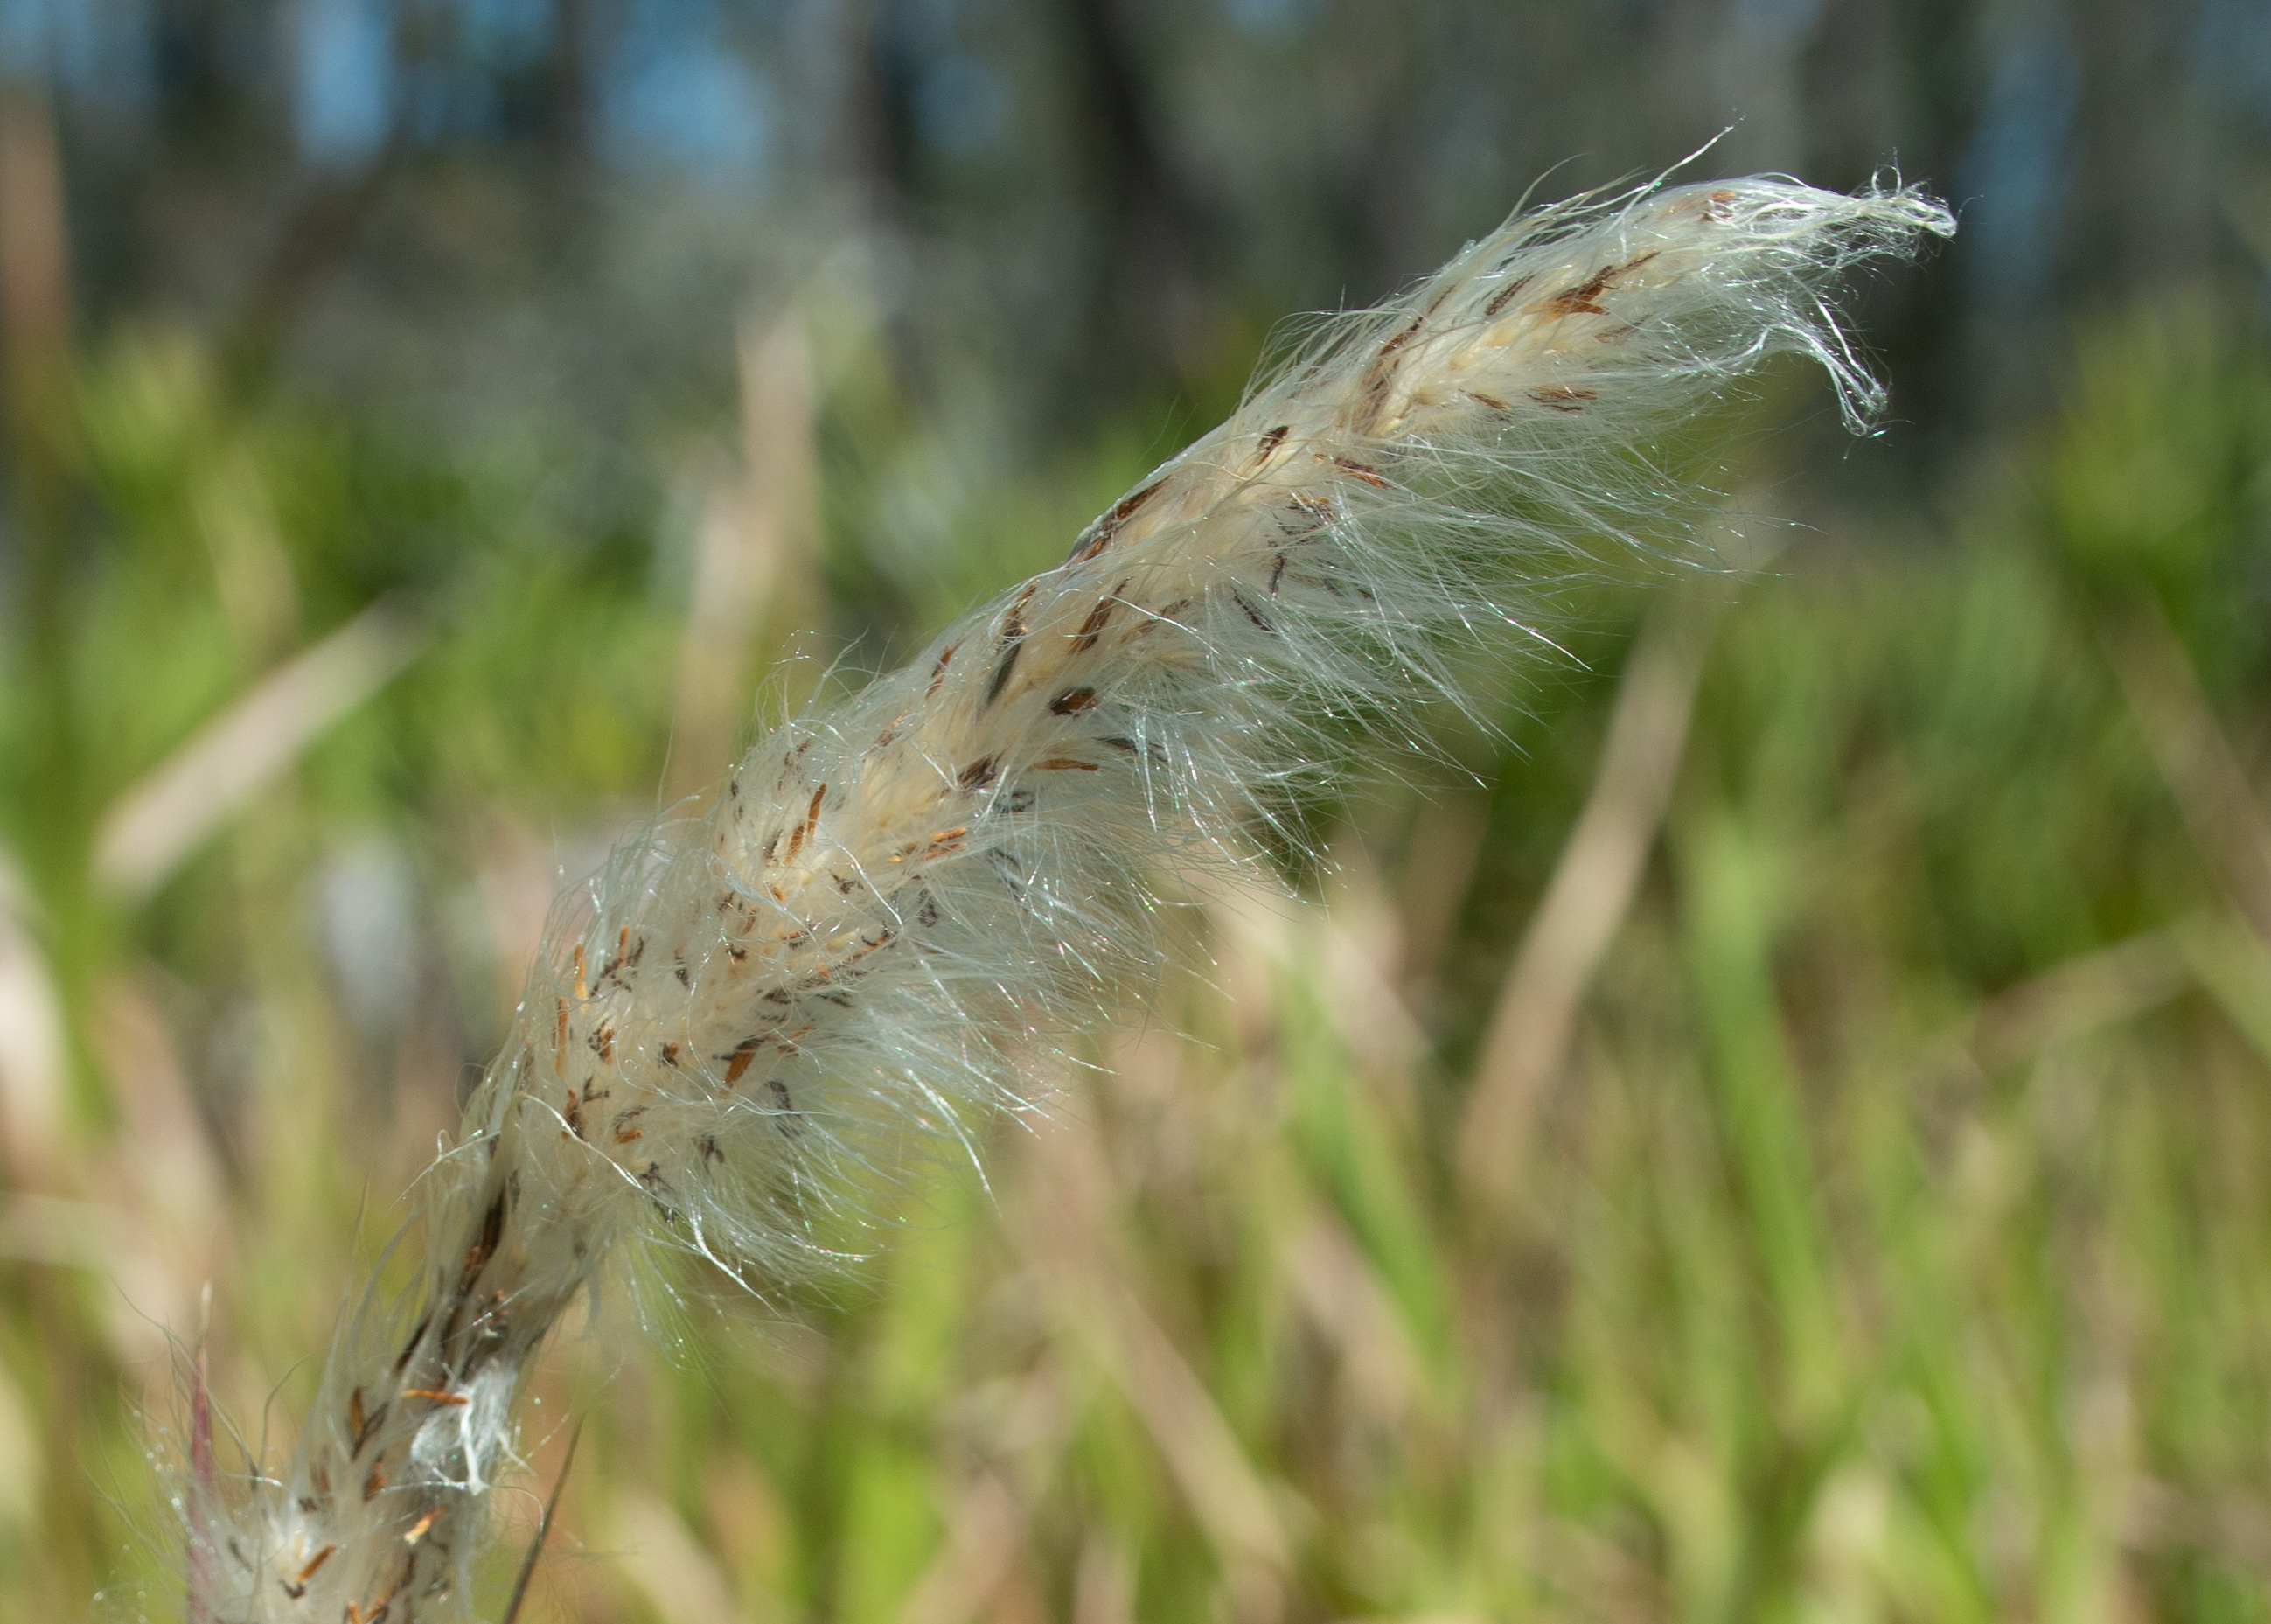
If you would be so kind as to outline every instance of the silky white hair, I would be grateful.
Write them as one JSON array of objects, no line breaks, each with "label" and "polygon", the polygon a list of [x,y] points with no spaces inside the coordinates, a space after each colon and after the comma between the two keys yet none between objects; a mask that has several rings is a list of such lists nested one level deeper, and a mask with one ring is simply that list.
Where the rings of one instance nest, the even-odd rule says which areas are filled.
[{"label": "silky white hair", "polygon": [[1343,738],[1436,697],[1459,698],[1468,654],[1529,636],[1525,607],[1602,549],[1656,540],[1691,500],[1650,454],[1727,385],[1783,353],[1818,361],[1857,428],[1882,401],[1827,300],[1842,271],[1954,227],[1944,208],[1897,186],[1846,197],[1763,177],[1563,204],[1517,217],[1389,304],[1321,319],[1294,355],[1258,380],[1232,418],[1157,470],[1081,533],[1068,559],[943,632],[912,664],[756,743],[703,815],[666,822],[621,850],[557,911],[509,1039],[417,1194],[427,1252],[419,1284],[400,1300],[372,1297],[343,1323],[288,1473],[230,1492],[199,1440],[177,1502],[189,1528],[190,1614],[202,1624],[302,1620],[369,1624],[465,1615],[492,1485],[513,1464],[515,1399],[534,1350],[623,1239],[637,1233],[696,1252],[758,1288],[829,1262],[810,1220],[821,1203],[942,1136],[970,1145],[988,1114],[1030,1104],[1060,1045],[1095,1025],[1153,965],[1152,889],[1161,872],[1240,860],[1329,775]]}]

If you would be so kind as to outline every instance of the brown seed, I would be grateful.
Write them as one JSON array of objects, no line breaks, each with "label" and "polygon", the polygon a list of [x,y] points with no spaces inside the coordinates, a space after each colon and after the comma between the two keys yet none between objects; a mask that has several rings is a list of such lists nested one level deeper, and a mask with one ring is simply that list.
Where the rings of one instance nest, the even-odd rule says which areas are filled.
[{"label": "brown seed", "polygon": [[1389,481],[1368,466],[1344,457],[1335,456],[1330,460],[1335,467],[1376,488],[1389,488]]},{"label": "brown seed", "polygon": [[460,1292],[469,1290],[495,1251],[502,1234],[506,1203],[506,1195],[500,1191],[485,1213],[480,1231],[467,1252],[462,1267]]},{"label": "brown seed", "polygon": [[1129,583],[1123,580],[1112,594],[1100,600],[1089,614],[1074,640],[1073,653],[1083,653],[1093,647],[1110,620],[1120,600],[1119,595]]},{"label": "brown seed", "polygon": [[406,1342],[393,1367],[393,1374],[398,1378],[422,1340],[432,1318],[430,1309],[418,1322]]},{"label": "brown seed", "polygon": [[815,829],[821,805],[829,786],[823,782],[814,791],[805,819],[792,831],[786,857],[786,860],[793,860],[808,837]]},{"label": "brown seed", "polygon": [[1596,302],[1597,297],[1606,287],[1612,273],[1611,268],[1604,268],[1586,281],[1565,290],[1539,303],[1536,308],[1541,312],[1562,316],[1582,314],[1607,314],[1605,308]]},{"label": "brown seed", "polygon": [[774,1034],[767,1032],[744,1039],[726,1058],[729,1062],[724,1076],[727,1086],[736,1084],[748,1071],[757,1052]]},{"label": "brown seed", "polygon": [[1555,410],[1566,413],[1582,412],[1585,403],[1597,399],[1597,391],[1568,386],[1552,386],[1530,389],[1528,393],[1530,399]]},{"label": "brown seed", "polygon": [[1004,614],[1000,644],[1002,652],[989,682],[980,708],[991,705],[1003,691],[1016,664],[1029,628],[1024,612],[1039,588],[1038,582],[1027,585],[1024,592]]},{"label": "brown seed", "polygon": [[1495,317],[1534,279],[1528,275],[1515,280],[1505,287],[1485,306],[1484,314],[1486,318]]},{"label": "brown seed", "polygon": [[1564,316],[1580,314],[1607,314],[1607,309],[1597,302],[1598,296],[1627,273],[1658,257],[1654,250],[1619,265],[1604,267],[1583,283],[1563,291],[1533,307],[1543,313]]},{"label": "brown seed", "polygon": [[1152,498],[1166,481],[1163,479],[1130,494],[1091,525],[1076,543],[1067,561],[1068,565],[1087,562],[1104,551],[1128,519]]}]

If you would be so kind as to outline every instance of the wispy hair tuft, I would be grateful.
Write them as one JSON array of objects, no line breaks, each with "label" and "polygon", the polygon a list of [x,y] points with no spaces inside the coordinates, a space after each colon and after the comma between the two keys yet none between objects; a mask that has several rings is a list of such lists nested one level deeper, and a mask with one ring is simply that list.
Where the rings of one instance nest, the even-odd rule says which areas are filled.
[{"label": "wispy hair tuft", "polygon": [[467,1609],[492,1487],[515,1464],[515,1403],[534,1351],[628,1236],[659,1238],[762,1287],[830,1262],[810,1219],[820,1203],[942,1136],[970,1144],[988,1115],[1034,1101],[1061,1045],[1097,1024],[1155,961],[1147,918],[1160,873],[1237,860],[1329,771],[1339,737],[1437,697],[1459,698],[1467,652],[1526,636],[1528,606],[1595,548],[1650,540],[1688,500],[1649,453],[1728,385],[1783,354],[1819,362],[1856,428],[1882,403],[1828,300],[1842,272],[1954,228],[1947,211],[1909,189],[1837,195],[1771,178],[1640,191],[1522,214],[1391,303],[1325,319],[1222,425],[1158,469],[1086,528],[1066,560],[944,631],[912,664],[756,743],[701,815],[668,821],[622,849],[557,912],[508,1039],[416,1196],[427,1253],[418,1284],[398,1301],[371,1297],[344,1322],[289,1470],[226,1494],[205,1449],[177,1501],[190,1538],[190,1614],[202,1624],[432,1619]]}]

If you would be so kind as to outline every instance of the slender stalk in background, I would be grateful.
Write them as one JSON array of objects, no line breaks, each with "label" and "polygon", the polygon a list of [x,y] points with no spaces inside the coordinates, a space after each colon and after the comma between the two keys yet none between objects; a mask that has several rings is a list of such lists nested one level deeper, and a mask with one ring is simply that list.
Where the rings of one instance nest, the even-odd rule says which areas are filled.
[{"label": "slender stalk in background", "polygon": [[1299,797],[1327,778],[1349,726],[1392,724],[1415,703],[1461,695],[1461,667],[1491,644],[1532,636],[1527,605],[1582,566],[1590,543],[1659,533],[1689,503],[1645,449],[1737,379],[1780,353],[1820,361],[1857,423],[1877,401],[1824,299],[1837,272],[1953,227],[1943,209],[1903,190],[1844,197],[1768,179],[1561,205],[1517,219],[1384,308],[1330,319],[1222,426],[1165,465],[1084,531],[1067,560],[945,633],[912,665],[756,744],[705,810],[625,846],[555,920],[506,1045],[420,1192],[422,1278],[403,1300],[369,1300],[343,1323],[290,1471],[225,1504],[199,1480],[186,1492],[192,1614],[213,1620],[402,1620],[466,1606],[491,1486],[512,1465],[515,1400],[534,1351],[622,1240],[642,1233],[697,1252],[755,1285],[830,1263],[808,1223],[815,1201],[848,1191],[941,1135],[967,1145],[982,1114],[1032,1100],[1054,1055],[1153,964],[1150,879],[1163,870],[1241,860],[1258,826],[1297,840]]},{"label": "slender stalk in background", "polygon": [[1523,935],[1483,1038],[1458,1138],[1458,1173],[1471,1217],[1479,1223],[1502,1222],[1517,1194],[1529,1131],[1566,1058],[1585,992],[1631,905],[1678,772],[1717,605],[1660,598],[1627,661],[1597,780]]}]

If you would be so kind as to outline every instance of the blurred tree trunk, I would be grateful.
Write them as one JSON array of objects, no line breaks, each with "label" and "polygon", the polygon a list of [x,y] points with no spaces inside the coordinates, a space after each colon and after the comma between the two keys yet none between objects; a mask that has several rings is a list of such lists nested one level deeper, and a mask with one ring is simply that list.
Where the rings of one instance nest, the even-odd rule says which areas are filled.
[{"label": "blurred tree trunk", "polygon": [[557,172],[580,177],[588,168],[592,153],[591,62],[593,26],[592,0],[554,0],[551,45],[540,71],[535,128],[543,155]]},{"label": "blurred tree trunk", "polygon": [[226,131],[237,121],[237,96],[230,69],[230,13],[242,9],[227,0],[157,0],[154,8],[154,63],[160,120],[169,136],[201,145]]},{"label": "blurred tree trunk", "polygon": [[1087,140],[1098,225],[1091,293],[1095,332],[1104,336],[1111,359],[1140,376],[1165,358],[1183,383],[1197,382],[1206,363],[1201,347],[1206,308],[1207,232],[1205,210],[1174,165],[1162,133],[1164,122],[1143,68],[1131,8],[1124,0],[1057,0],[1088,120]]},{"label": "blurred tree trunk", "polygon": [[845,154],[853,173],[867,234],[885,272],[880,287],[884,347],[898,390],[911,400],[926,397],[927,375],[911,308],[898,294],[923,236],[921,180],[915,102],[921,63],[903,0],[860,0],[845,10],[847,72],[841,121]]}]

